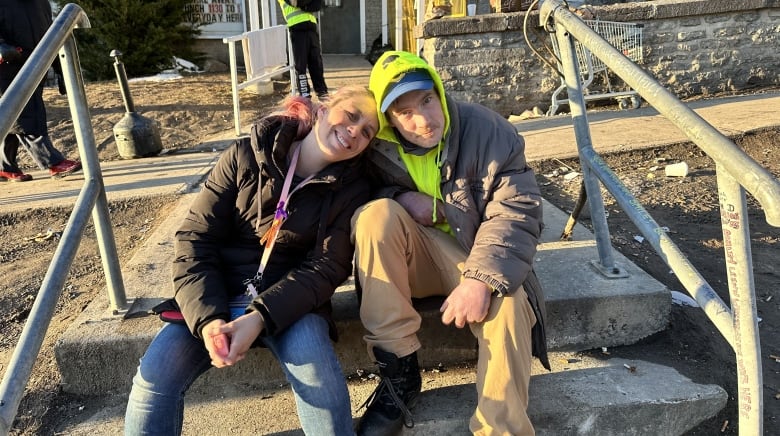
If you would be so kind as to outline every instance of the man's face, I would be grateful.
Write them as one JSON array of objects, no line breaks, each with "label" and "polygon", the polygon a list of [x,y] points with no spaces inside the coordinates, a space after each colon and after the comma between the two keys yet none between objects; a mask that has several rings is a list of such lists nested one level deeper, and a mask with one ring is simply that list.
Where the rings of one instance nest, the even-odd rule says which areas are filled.
[{"label": "man's face", "polygon": [[393,102],[386,114],[391,125],[397,129],[404,139],[418,146],[425,148],[432,148],[437,146],[443,138],[444,133],[445,119],[440,98],[434,89],[429,90],[418,90],[405,93]]}]

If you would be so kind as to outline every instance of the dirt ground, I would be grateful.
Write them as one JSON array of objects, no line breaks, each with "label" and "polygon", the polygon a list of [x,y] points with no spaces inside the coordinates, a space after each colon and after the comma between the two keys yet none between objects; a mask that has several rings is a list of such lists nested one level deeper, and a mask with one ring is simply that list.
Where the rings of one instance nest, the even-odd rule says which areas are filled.
[{"label": "dirt ground", "polygon": [[[606,156],[606,160],[659,224],[668,227],[672,238],[727,304],[728,300],[714,166],[711,160],[693,146],[681,145],[659,149],[645,150]],[[0,374],[4,372],[71,210],[41,209],[0,214],[0,305]],[[90,399],[62,393],[52,348],[57,338],[98,293],[106,291],[93,228],[89,226],[75,260],[12,430],[13,435],[54,434],[64,417],[91,409]],[[736,370],[734,354],[700,309],[673,305],[670,328],[636,345],[609,350],[614,357],[653,359],[673,367],[697,382],[718,384],[729,392],[729,402],[721,414],[688,433],[692,435],[737,435]],[[129,86],[137,112],[160,123],[163,146],[170,150],[187,149],[232,130],[232,101],[227,74],[189,77],[175,81],[133,82]],[[751,197],[749,213],[760,326],[764,390],[764,433],[775,434],[780,416],[780,359],[769,356],[780,356],[780,279],[776,267],[780,262],[780,230],[768,226]],[[110,211],[119,257],[127,260],[174,203],[170,198],[144,198],[111,203]],[[685,290],[647,243],[636,241],[637,230],[608,194],[605,200],[613,246],[673,290]],[[126,113],[117,82],[87,84],[87,94],[101,161],[120,159],[113,140],[112,128]],[[579,178],[568,182],[562,175],[570,170],[581,171],[577,160],[535,162],[534,166],[546,198],[566,211],[571,210],[579,193]],[[58,95],[55,89],[47,89],[45,94],[49,115],[50,134],[59,148],[73,158],[78,152],[65,97]],[[740,146],[776,176],[780,176],[780,133],[766,132],[739,139]],[[243,96],[242,117],[246,122],[264,112],[284,95],[284,84],[278,82],[273,97]],[[692,172],[683,180],[663,177],[663,164],[685,160]],[[589,226],[586,211],[580,221]],[[22,164],[30,168],[32,164],[23,157]]]}]

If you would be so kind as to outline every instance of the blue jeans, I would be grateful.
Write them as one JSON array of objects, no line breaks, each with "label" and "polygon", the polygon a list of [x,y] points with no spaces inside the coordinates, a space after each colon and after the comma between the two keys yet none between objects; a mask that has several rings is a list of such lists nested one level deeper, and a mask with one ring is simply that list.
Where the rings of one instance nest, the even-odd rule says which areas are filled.
[{"label": "blue jeans", "polygon": [[[354,435],[348,389],[341,368],[329,338],[327,322],[319,315],[307,314],[279,335],[261,339],[280,362],[294,393],[301,427],[306,434]],[[211,367],[210,358],[201,339],[193,337],[185,325],[167,323],[155,337],[140,362],[129,397],[125,418],[125,435],[179,435],[182,429],[185,392],[198,377]]]}]

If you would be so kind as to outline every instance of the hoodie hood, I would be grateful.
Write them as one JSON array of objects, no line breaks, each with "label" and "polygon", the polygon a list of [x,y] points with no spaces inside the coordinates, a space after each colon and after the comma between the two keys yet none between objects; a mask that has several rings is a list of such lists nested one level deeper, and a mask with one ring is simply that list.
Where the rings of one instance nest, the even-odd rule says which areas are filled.
[{"label": "hoodie hood", "polygon": [[389,122],[385,114],[381,110],[381,105],[391,86],[399,81],[405,73],[415,71],[424,71],[428,73],[434,82],[434,87],[440,98],[445,119],[444,133],[445,137],[449,131],[450,121],[443,84],[437,72],[421,58],[411,53],[403,51],[387,51],[379,58],[372,69],[369,81],[369,88],[376,98],[379,124],[378,138],[398,143],[403,143]]}]

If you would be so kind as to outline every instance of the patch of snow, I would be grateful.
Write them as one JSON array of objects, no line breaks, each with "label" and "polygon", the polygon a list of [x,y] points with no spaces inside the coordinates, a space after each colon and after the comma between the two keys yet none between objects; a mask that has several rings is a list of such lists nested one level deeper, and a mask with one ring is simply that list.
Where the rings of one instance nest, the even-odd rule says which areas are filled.
[{"label": "patch of snow", "polygon": [[695,299],[692,298],[686,294],[676,291],[671,291],[672,297],[672,303],[677,305],[684,306],[695,307],[699,307],[699,306]]},{"label": "patch of snow", "polygon": [[191,73],[202,72],[202,70],[195,64],[187,60],[176,57],[173,58],[175,69],[180,69]]},{"label": "patch of snow", "polygon": [[166,70],[154,76],[139,77],[137,78],[128,79],[128,83],[136,82],[153,81],[157,82],[164,81],[181,79],[183,77],[177,71],[171,70]]},{"label": "patch of snow", "polygon": [[172,68],[163,71],[156,75],[129,79],[128,82],[161,81],[176,80],[182,78],[181,72],[183,71],[187,73],[199,73],[204,72],[196,64],[181,58],[173,57],[173,63]]}]

